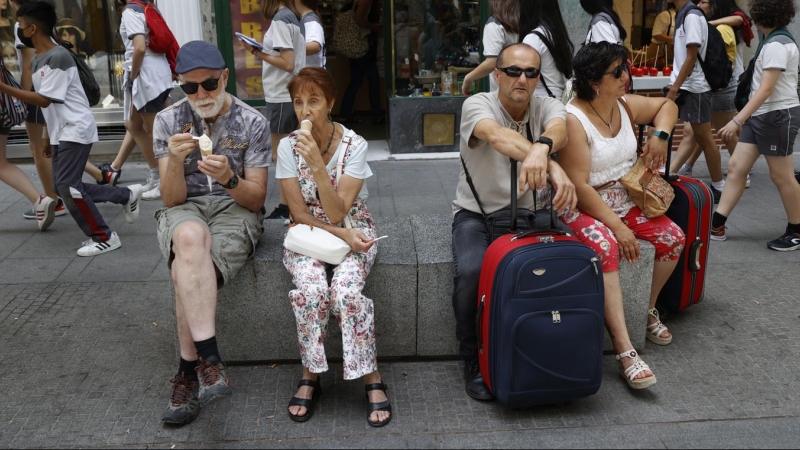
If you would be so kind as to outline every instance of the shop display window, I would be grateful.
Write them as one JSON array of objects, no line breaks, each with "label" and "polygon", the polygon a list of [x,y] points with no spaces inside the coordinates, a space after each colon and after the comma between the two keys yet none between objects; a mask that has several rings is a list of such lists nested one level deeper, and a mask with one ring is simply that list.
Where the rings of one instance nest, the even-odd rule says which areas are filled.
[{"label": "shop display window", "polygon": [[394,85],[394,95],[402,97],[434,96],[447,96],[460,94],[460,82],[463,76],[479,64],[479,54],[481,22],[481,4],[476,1],[448,0],[394,0],[393,7]]},{"label": "shop display window", "polygon": [[[123,96],[122,87],[123,81],[122,62],[124,58],[124,46],[119,35],[119,25],[122,11],[116,9],[114,0],[83,1],[79,0],[50,0],[55,6],[58,19],[55,31],[61,39],[71,43],[75,52],[84,58],[92,70],[101,90],[101,99],[110,94],[116,98],[115,102],[121,104]],[[2,49],[3,63],[18,80],[20,76],[20,65],[14,45],[14,26],[16,18],[9,0],[0,0],[0,45]]]}]

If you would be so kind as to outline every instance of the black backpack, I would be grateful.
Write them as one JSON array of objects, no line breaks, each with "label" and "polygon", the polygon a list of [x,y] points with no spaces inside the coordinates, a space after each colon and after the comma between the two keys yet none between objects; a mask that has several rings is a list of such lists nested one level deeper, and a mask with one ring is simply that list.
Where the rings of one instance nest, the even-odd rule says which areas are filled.
[{"label": "black backpack", "polygon": [[91,107],[99,104],[101,95],[100,87],[92,71],[83,58],[78,55],[71,50],[72,46],[70,43],[59,41],[64,48],[67,49],[76,65],[80,81],[90,106]]},{"label": "black backpack", "polygon": [[702,10],[698,7],[690,3],[687,9],[681,10],[676,18],[675,30],[679,29],[683,24],[687,14],[695,14],[701,17],[706,21],[708,30],[706,56],[704,59],[700,54],[700,48],[698,48],[698,58],[705,77],[713,92],[728,86],[732,77],[733,71],[733,66],[728,56],[724,40],[718,30],[708,22]]}]

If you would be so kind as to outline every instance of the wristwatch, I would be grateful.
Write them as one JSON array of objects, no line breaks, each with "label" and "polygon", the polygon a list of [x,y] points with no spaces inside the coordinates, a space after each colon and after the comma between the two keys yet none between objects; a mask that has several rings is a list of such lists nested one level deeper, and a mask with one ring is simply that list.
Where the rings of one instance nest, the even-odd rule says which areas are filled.
[{"label": "wristwatch", "polygon": [[553,140],[549,138],[544,136],[540,136],[536,141],[538,143],[542,143],[548,146],[549,150],[548,149],[548,154],[553,151],[552,150],[553,144]]},{"label": "wristwatch", "polygon": [[233,189],[237,187],[239,181],[239,177],[234,173],[227,184],[221,184],[221,186],[225,189]]},{"label": "wristwatch", "polygon": [[653,134],[653,136],[663,140],[667,142],[670,138],[670,134],[664,131],[660,130],[656,130]]}]

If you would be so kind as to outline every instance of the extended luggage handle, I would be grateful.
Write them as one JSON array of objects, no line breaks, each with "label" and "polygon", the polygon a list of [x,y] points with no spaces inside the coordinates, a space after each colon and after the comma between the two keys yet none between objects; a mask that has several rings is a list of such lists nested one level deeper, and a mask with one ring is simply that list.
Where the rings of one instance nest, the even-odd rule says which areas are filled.
[{"label": "extended luggage handle", "polygon": [[[517,161],[513,158],[509,158],[511,167],[510,171],[511,187],[511,223],[510,230],[513,231],[517,229],[517,185],[518,181],[517,168]],[[555,196],[555,189],[548,181],[547,185],[550,190],[550,206],[549,210],[550,222],[550,229],[545,228],[539,229],[527,230],[521,234],[532,232],[558,231],[558,219],[553,204],[553,200]],[[531,188],[534,204],[534,212],[538,211],[537,200],[537,189]]]},{"label": "extended luggage handle", "polygon": [[[510,191],[511,197],[511,225],[510,230],[517,230],[517,196],[516,194],[518,178],[517,171],[517,161],[510,157],[510,179],[511,187]],[[465,177],[468,185],[484,218],[488,217],[483,207],[464,159],[461,155],[460,160],[465,173]],[[550,201],[550,230],[554,231],[558,230],[558,221],[556,213],[553,207],[553,200],[555,196],[555,188],[548,182],[551,189]],[[536,189],[531,188],[534,202],[534,211],[538,211],[537,202],[537,193]],[[526,124],[527,138],[529,142],[533,142],[529,124]],[[548,229],[538,229],[538,231],[544,231]],[[551,155],[550,158],[555,158],[555,155]]]},{"label": "extended luggage handle", "polygon": [[[673,128],[669,138],[667,142],[667,157],[665,165],[665,172],[663,178],[668,181],[674,181],[679,179],[678,175],[670,173],[671,157],[673,141],[673,136],[675,129]],[[639,125],[639,137],[638,135],[639,148],[641,148],[644,136],[644,127],[647,126],[655,128],[654,124],[651,123],[646,125]]]}]

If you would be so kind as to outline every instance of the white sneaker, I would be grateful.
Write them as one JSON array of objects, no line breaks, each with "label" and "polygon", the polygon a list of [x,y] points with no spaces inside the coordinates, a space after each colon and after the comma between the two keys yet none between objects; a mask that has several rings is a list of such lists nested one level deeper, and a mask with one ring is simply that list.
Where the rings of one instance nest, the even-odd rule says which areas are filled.
[{"label": "white sneaker", "polygon": [[160,180],[159,179],[155,179],[151,177],[147,177],[147,182],[143,185],[142,186],[143,192],[146,192],[150,190],[154,187],[158,185]]},{"label": "white sneaker", "polygon": [[677,174],[681,176],[687,177],[691,177],[692,175],[692,168],[685,164],[681,166],[682,167],[678,170]]},{"label": "white sneaker", "polygon": [[145,190],[142,195],[142,200],[150,201],[151,200],[158,200],[161,198],[160,189],[160,184],[159,180],[156,180],[153,188],[149,190]]},{"label": "white sneaker", "polygon": [[121,242],[116,232],[112,232],[111,236],[108,240],[103,242],[85,241],[83,246],[77,251],[77,255],[82,257],[91,256],[95,256],[117,249],[121,247]]},{"label": "white sneaker", "polygon": [[127,223],[131,223],[135,222],[139,215],[139,202],[141,198],[143,190],[142,185],[137,184],[133,185],[127,186],[130,191],[130,197],[129,202],[124,205],[125,212],[126,218]]},{"label": "white sneaker", "polygon": [[35,212],[39,230],[42,231],[46,230],[53,222],[55,217],[55,211],[57,204],[53,199],[42,194],[34,204],[34,210]]}]

